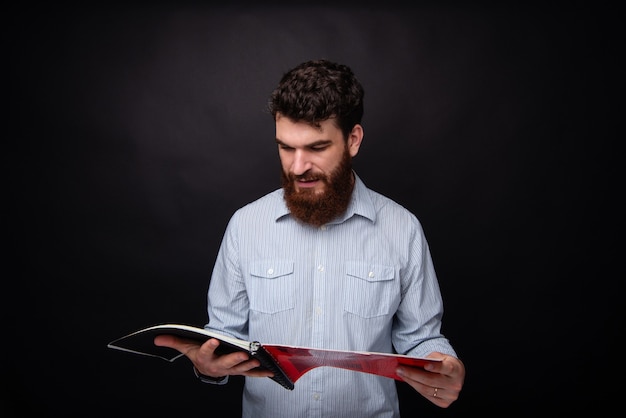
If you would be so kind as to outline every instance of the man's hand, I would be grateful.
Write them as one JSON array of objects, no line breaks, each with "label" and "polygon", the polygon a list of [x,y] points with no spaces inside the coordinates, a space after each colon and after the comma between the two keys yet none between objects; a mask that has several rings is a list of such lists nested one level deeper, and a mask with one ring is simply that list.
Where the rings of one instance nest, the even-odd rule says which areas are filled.
[{"label": "man's hand", "polygon": [[253,377],[269,377],[274,376],[272,372],[265,370],[259,370],[260,362],[256,359],[252,358],[244,352],[237,352],[221,355],[216,355],[215,352],[220,343],[217,339],[211,338],[201,345],[197,342],[181,338],[171,335],[160,335],[154,338],[155,345],[173,348],[185,355],[193,364],[201,374],[216,378],[229,375],[241,375]]},{"label": "man's hand", "polygon": [[465,369],[464,365],[458,358],[437,352],[433,352],[427,357],[434,358],[439,358],[443,360],[441,363],[430,363],[425,366],[425,370],[418,368],[404,366],[400,366],[397,371],[404,381],[414,388],[417,392],[436,405],[445,409],[458,399],[459,395],[464,383],[465,373]]}]

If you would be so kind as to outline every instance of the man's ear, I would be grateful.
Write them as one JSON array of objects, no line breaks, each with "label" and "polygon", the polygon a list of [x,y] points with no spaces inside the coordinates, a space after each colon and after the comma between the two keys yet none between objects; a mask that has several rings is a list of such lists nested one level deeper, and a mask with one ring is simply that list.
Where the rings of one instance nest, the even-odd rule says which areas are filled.
[{"label": "man's ear", "polygon": [[360,124],[356,124],[353,128],[348,137],[347,142],[349,152],[352,157],[356,156],[359,150],[364,134],[363,128]]}]

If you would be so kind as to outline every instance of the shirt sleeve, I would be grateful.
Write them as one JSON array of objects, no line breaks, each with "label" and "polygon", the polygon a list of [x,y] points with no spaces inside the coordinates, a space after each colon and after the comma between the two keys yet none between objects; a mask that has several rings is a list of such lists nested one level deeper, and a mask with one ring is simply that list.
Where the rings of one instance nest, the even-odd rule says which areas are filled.
[{"label": "shirt sleeve", "polygon": [[457,356],[455,351],[447,339],[441,332],[441,326],[444,309],[440,290],[428,244],[421,225],[417,219],[413,218],[413,232],[412,237],[408,244],[407,263],[401,274],[402,298],[396,314],[393,330],[393,343],[395,348],[399,353],[423,357],[435,351],[450,355]]},{"label": "shirt sleeve", "polygon": [[229,334],[241,339],[248,339],[248,318],[249,302],[240,267],[238,247],[238,223],[236,211],[227,226],[216,260],[209,285],[207,304],[207,309],[209,321],[206,327]]}]

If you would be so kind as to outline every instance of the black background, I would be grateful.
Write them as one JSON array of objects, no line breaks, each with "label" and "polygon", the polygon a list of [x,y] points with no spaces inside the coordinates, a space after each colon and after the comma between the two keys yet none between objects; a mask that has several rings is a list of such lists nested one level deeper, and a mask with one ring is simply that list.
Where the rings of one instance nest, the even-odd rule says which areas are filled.
[{"label": "black background", "polygon": [[354,167],[368,186],[400,202],[419,217],[428,237],[446,305],[443,329],[467,366],[467,380],[460,399],[448,409],[438,409],[400,384],[402,410],[406,416],[466,416],[471,412],[513,413],[599,411],[613,403],[622,362],[616,347],[624,326],[620,300],[624,275],[617,203],[624,192],[617,145],[623,83],[618,70],[623,44],[612,10],[583,7],[414,7],[351,5],[310,7],[281,4],[218,7],[160,3],[156,5],[23,7],[5,15],[5,183],[7,187],[5,301],[3,416],[158,416],[214,413],[226,406],[239,416],[241,379],[221,388],[197,383],[186,358],[172,364],[106,349],[107,342],[136,329],[159,322],[205,323],[208,279],[226,223],[236,208],[278,187],[278,160],[273,142],[274,124],[265,110],[266,99],[284,71],[307,59],[327,58],[351,65],[366,89],[365,138]]}]

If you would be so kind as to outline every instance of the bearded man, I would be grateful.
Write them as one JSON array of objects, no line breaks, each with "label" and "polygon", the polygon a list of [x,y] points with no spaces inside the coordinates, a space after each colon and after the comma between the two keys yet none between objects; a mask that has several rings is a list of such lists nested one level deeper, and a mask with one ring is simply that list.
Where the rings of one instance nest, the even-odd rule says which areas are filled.
[{"label": "bearded man", "polygon": [[[396,353],[413,356],[439,358],[443,361],[426,369],[399,367],[396,372],[417,392],[436,405],[446,408],[457,399],[464,383],[465,369],[447,338],[441,332],[443,304],[428,245],[419,221],[411,212],[390,199],[368,188],[355,172],[351,163],[362,143],[364,133],[362,124],[364,90],[348,66],[324,60],[304,62],[284,74],[269,100],[269,111],[275,122],[275,140],[280,158],[282,187],[237,210],[228,224],[211,277],[208,295],[208,322],[205,327],[243,340],[331,349]],[[394,379],[330,367],[315,368],[299,379],[293,391],[288,391],[268,378],[270,372],[258,369],[260,362],[244,353],[216,354],[217,340],[211,339],[200,345],[168,336],[158,336],[154,343],[177,349],[192,361],[196,375],[204,382],[226,385],[229,375],[245,375],[242,409],[244,418],[315,417],[399,417],[399,403]]]}]

